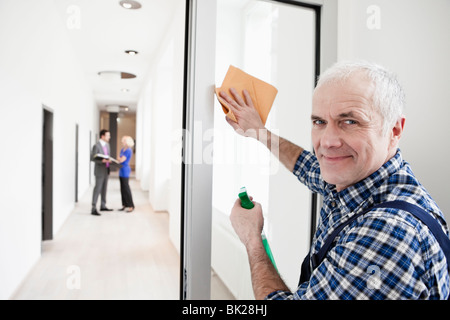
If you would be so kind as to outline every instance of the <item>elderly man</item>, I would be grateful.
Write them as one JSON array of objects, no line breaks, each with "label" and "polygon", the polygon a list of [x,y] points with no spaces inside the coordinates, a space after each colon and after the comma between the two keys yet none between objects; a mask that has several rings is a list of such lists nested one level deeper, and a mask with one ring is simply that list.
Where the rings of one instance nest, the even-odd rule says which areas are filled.
[{"label": "elderly man", "polygon": [[[264,143],[294,175],[311,190],[322,195],[323,199],[319,222],[310,251],[303,264],[299,287],[292,293],[270,262],[261,243],[263,220],[261,206],[256,202],[252,210],[241,208],[239,198],[235,203],[230,216],[233,227],[246,248],[249,257],[254,295],[258,299],[446,299],[449,295],[449,277],[446,254],[448,242],[448,230],[443,214],[433,199],[415,177],[408,163],[403,160],[398,144],[404,128],[405,118],[402,113],[404,101],[403,92],[394,75],[379,65],[362,62],[345,62],[334,65],[321,76],[315,89],[312,102],[312,139],[315,155],[267,130],[262,123],[248,93],[244,90],[242,98],[235,90],[231,90],[234,99],[223,92],[219,93],[236,116],[237,122],[227,119],[230,125],[240,134],[250,136]],[[431,219],[435,230],[411,212],[410,203],[420,207],[422,219]]]}]

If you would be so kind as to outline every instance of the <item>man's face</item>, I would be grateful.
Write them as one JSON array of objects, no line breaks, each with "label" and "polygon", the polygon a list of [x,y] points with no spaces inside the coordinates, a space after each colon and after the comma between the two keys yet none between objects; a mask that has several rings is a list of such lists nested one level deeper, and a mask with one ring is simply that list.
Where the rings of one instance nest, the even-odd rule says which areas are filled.
[{"label": "man's face", "polygon": [[336,185],[337,190],[340,191],[364,179],[377,170],[394,155],[390,137],[390,134],[383,135],[383,122],[381,114],[372,107],[372,96],[374,87],[370,80],[359,72],[350,76],[345,82],[324,84],[316,89],[313,96],[312,119],[312,141],[320,167],[323,179],[328,183]]},{"label": "man's face", "polygon": [[109,142],[110,138],[110,132],[106,132],[101,138],[106,142]]}]

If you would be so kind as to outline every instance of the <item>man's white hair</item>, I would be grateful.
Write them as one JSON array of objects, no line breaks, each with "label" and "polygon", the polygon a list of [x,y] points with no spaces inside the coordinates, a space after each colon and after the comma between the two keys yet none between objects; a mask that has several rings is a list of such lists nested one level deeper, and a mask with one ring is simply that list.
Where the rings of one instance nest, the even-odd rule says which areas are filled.
[{"label": "man's white hair", "polygon": [[383,134],[387,133],[389,129],[393,127],[398,119],[402,116],[405,102],[404,91],[397,80],[396,75],[379,65],[374,63],[363,61],[342,61],[335,64],[320,75],[317,85],[317,88],[326,83],[345,81],[349,76],[355,72],[364,72],[372,82],[375,88],[372,99],[373,106],[379,110],[383,118]]}]

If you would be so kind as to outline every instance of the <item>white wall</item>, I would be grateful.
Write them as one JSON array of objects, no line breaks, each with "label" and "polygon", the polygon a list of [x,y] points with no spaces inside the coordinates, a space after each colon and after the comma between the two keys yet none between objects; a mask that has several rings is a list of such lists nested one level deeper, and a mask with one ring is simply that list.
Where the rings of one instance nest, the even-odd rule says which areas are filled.
[{"label": "white wall", "polygon": [[338,53],[338,60],[361,59],[378,62],[397,74],[406,94],[406,114],[405,132],[400,144],[404,159],[410,163],[415,174],[426,188],[446,215],[447,222],[450,222],[450,200],[447,182],[450,178],[450,172],[448,168],[450,132],[447,121],[450,116],[449,102],[450,95],[448,75],[450,74],[450,18],[450,0],[375,0],[339,0]]},{"label": "white wall", "polygon": [[143,89],[138,102],[136,114],[136,177],[140,182],[142,190],[149,191],[150,173],[151,140],[152,108],[152,83],[150,79]]},{"label": "white wall", "polygon": [[155,211],[169,211],[169,224],[170,238],[179,252],[180,236],[181,179],[181,134],[182,121],[183,101],[184,55],[184,36],[185,2],[180,0],[178,5],[173,14],[172,22],[165,34],[165,38],[156,55],[144,89],[139,100],[137,114],[136,176],[141,182],[141,188],[149,191],[149,201]]},{"label": "white wall", "polygon": [[87,85],[67,37],[67,31],[64,22],[55,10],[53,1],[32,1],[22,2],[2,0],[0,4],[0,98],[1,104],[0,131],[3,138],[2,181],[0,188],[2,207],[0,214],[0,300],[9,298],[39,257],[41,252],[41,176],[42,136],[42,104],[53,110],[54,115],[53,204],[53,232],[55,236],[74,206],[75,178],[75,123],[79,124],[80,135],[79,148],[79,191],[82,195],[88,188],[88,178],[89,166],[87,155],[89,147],[89,130],[97,131],[98,113],[94,104],[90,89]]},{"label": "white wall", "polygon": [[150,136],[151,146],[149,188],[149,199],[152,206],[155,211],[168,211],[168,185],[171,172],[171,143],[172,119],[172,110],[175,106],[173,100],[173,58],[174,54],[173,47],[173,41],[170,41],[165,48],[157,64],[152,77],[152,82],[153,86],[152,93],[152,119]]}]

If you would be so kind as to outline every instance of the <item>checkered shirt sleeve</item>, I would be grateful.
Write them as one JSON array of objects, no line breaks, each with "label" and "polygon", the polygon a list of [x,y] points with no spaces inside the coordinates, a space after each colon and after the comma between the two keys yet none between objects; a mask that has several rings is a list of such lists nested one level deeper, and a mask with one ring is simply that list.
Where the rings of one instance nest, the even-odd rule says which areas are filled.
[{"label": "checkered shirt sleeve", "polygon": [[304,150],[300,155],[295,164],[293,173],[297,177],[300,182],[304,184],[313,192],[322,194],[324,187],[324,182],[321,176],[319,164],[315,155],[308,151]]}]

